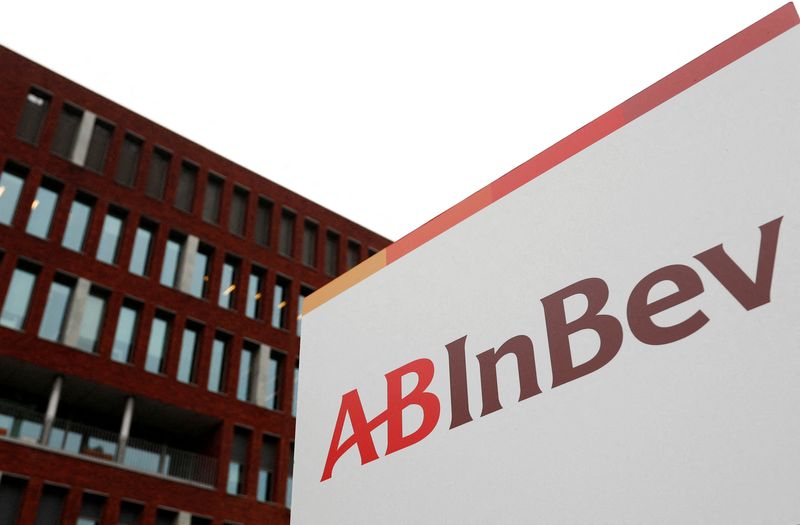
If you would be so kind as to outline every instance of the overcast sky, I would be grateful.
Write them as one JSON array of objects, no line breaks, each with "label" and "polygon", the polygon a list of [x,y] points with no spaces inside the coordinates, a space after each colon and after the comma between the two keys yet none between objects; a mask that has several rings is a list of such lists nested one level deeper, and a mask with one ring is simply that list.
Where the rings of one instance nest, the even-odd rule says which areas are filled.
[{"label": "overcast sky", "polygon": [[399,238],[601,114],[785,3],[769,0],[638,2],[612,1],[406,1],[156,2],[4,0],[0,9],[3,22],[0,43],[201,144],[394,240]]}]

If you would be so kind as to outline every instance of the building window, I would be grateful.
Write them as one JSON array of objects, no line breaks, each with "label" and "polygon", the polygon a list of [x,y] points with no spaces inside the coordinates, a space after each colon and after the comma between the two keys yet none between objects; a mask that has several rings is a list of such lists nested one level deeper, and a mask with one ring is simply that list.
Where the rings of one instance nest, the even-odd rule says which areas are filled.
[{"label": "building window", "polygon": [[44,121],[48,111],[51,99],[50,95],[36,88],[31,88],[27,95],[25,103],[23,107],[22,115],[17,128],[17,137],[34,145],[38,144],[39,138]]},{"label": "building window", "polygon": [[61,188],[59,184],[48,179],[44,179],[36,194],[35,198],[31,205],[31,211],[26,228],[26,232],[34,236],[44,239],[48,238],[53,217],[57,204]]},{"label": "building window", "polygon": [[297,314],[296,333],[297,337],[301,335],[301,331],[303,312],[303,306],[305,298],[312,294],[314,290],[306,286],[301,286],[300,292],[298,296]]},{"label": "building window", "polygon": [[351,269],[359,264],[360,260],[360,254],[361,248],[360,244],[349,239],[347,249],[347,268]]},{"label": "building window", "polygon": [[219,222],[219,217],[222,193],[224,182],[220,177],[213,175],[209,175],[205,192],[203,212],[202,216],[205,221],[216,224]]},{"label": "building window", "polygon": [[177,280],[179,267],[185,241],[185,239],[173,233],[167,241],[162,265],[162,269],[160,279],[160,284],[170,287],[175,287]]},{"label": "building window", "polygon": [[267,271],[257,266],[252,266],[248,281],[247,300],[246,302],[245,315],[253,319],[260,319],[262,315],[262,304],[264,279]]},{"label": "building window", "polygon": [[283,365],[285,357],[282,353],[272,350],[270,354],[267,366],[265,381],[266,385],[266,397],[264,406],[269,409],[274,410],[281,410],[281,398],[280,393],[282,385]]},{"label": "building window", "polygon": [[14,271],[12,275],[10,284],[7,289],[3,308],[0,314],[0,325],[17,330],[21,330],[25,323],[27,316],[30,301],[37,277],[38,269],[26,263],[20,263]]},{"label": "building window", "polygon": [[251,436],[251,432],[245,429],[239,427],[235,427],[228,473],[227,490],[227,494],[238,495],[245,494],[246,488],[247,469],[246,469],[249,444]]},{"label": "building window", "polygon": [[198,171],[198,167],[184,160],[181,165],[181,170],[178,181],[177,189],[175,197],[175,207],[186,212],[192,213]]},{"label": "building window", "polygon": [[242,237],[244,234],[247,210],[247,203],[249,196],[248,190],[238,187],[234,187],[230,210],[229,223],[229,231]]},{"label": "building window", "polygon": [[76,523],[76,525],[100,525],[104,508],[106,503],[106,498],[100,495],[89,493],[84,493],[82,501],[80,513]]},{"label": "building window", "polygon": [[297,412],[297,401],[299,381],[299,361],[296,360],[293,373],[293,391],[292,398],[291,415],[296,418]]},{"label": "building window", "polygon": [[114,128],[111,124],[100,119],[95,119],[91,137],[88,147],[84,164],[85,167],[98,173],[102,173],[104,169],[107,154]]},{"label": "building window", "polygon": [[292,257],[293,245],[293,236],[295,221],[295,214],[289,211],[284,209],[281,214],[279,237],[279,247],[278,247],[280,254],[288,257]]},{"label": "building window", "polygon": [[217,333],[212,344],[211,358],[209,369],[208,385],[207,386],[209,391],[220,393],[226,390],[225,380],[227,373],[228,357],[227,357],[229,338],[223,334]]},{"label": "building window", "polygon": [[65,229],[62,241],[62,246],[70,250],[78,252],[82,252],[85,239],[91,217],[94,199],[85,195],[78,194],[72,202]]},{"label": "building window", "polygon": [[312,221],[306,220],[304,224],[303,246],[302,259],[303,264],[312,267],[316,267],[316,252],[318,233],[318,225]]},{"label": "building window", "polygon": [[59,119],[51,147],[51,152],[66,159],[70,159],[77,136],[83,114],[82,110],[69,104],[64,104]]},{"label": "building window", "polygon": [[69,491],[67,488],[45,484],[43,487],[38,507],[35,525],[60,525],[62,518],[62,514],[65,501]]},{"label": "building window", "polygon": [[10,225],[14,217],[18,202],[24,183],[24,178],[28,171],[19,167],[12,163],[7,163],[0,177],[0,224]]},{"label": "building window", "polygon": [[155,525],[178,525],[178,520],[179,516],[178,512],[171,510],[160,508],[158,508],[156,512],[155,519]]},{"label": "building window", "polygon": [[238,275],[239,262],[237,260],[227,257],[223,265],[221,277],[219,298],[218,303],[221,307],[230,309],[234,307],[235,303]]},{"label": "building window", "polygon": [[210,268],[210,262],[214,251],[211,247],[201,244],[198,248],[195,258],[192,274],[189,293],[194,296],[200,298],[205,298],[207,294],[208,285],[210,278],[209,272]]},{"label": "building window", "polygon": [[166,151],[159,148],[154,148],[151,159],[145,191],[146,194],[159,200],[163,199],[169,167],[171,160],[171,155]]},{"label": "building window", "polygon": [[186,327],[184,328],[178,365],[177,380],[186,383],[196,383],[196,359],[200,342],[200,334],[202,330],[200,326],[193,323],[187,323]]},{"label": "building window", "polygon": [[23,479],[14,477],[5,474],[0,477],[0,523],[7,524],[17,524],[19,513],[27,486],[27,481]]},{"label": "building window", "polygon": [[136,340],[136,335],[138,332],[138,322],[141,306],[129,300],[125,300],[122,305],[119,314],[113,344],[111,358],[114,361],[122,363],[130,363],[132,360],[132,353]]},{"label": "building window", "polygon": [[279,439],[273,436],[265,435],[262,438],[261,455],[258,474],[258,482],[256,494],[257,500],[263,502],[274,501],[274,485],[276,478],[276,469],[278,454]]},{"label": "building window", "polygon": [[243,401],[251,401],[253,397],[253,374],[255,362],[255,358],[259,350],[259,346],[246,341],[242,348],[240,360],[239,372],[237,380],[237,391],[236,395],[238,400]]},{"label": "building window", "polygon": [[145,366],[146,371],[154,373],[164,373],[165,359],[169,343],[170,333],[171,318],[168,314],[158,311],[152,321],[150,336],[149,336]]},{"label": "building window", "polygon": [[272,215],[272,203],[266,199],[259,197],[256,215],[256,219],[254,231],[256,243],[262,246],[270,246],[271,217]]},{"label": "building window", "polygon": [[335,276],[338,275],[339,267],[339,235],[329,231],[326,237],[325,268],[326,273],[331,276]]},{"label": "building window", "polygon": [[97,260],[110,264],[115,264],[117,259],[119,243],[124,224],[125,212],[114,208],[110,208],[104,220],[102,228],[96,256]]},{"label": "building window", "polygon": [[118,521],[118,525],[140,525],[142,516],[144,509],[144,505],[126,501],[122,501],[120,505],[120,509]]},{"label": "building window", "polygon": [[70,305],[75,284],[75,280],[61,275],[56,275],[50,287],[44,312],[39,328],[38,336],[43,339],[56,342],[62,342],[63,338],[65,325]]},{"label": "building window", "polygon": [[141,153],[142,145],[142,140],[128,133],[127,133],[124,138],[120,151],[115,176],[115,181],[124,186],[131,187],[135,185]]},{"label": "building window", "polygon": [[142,219],[136,231],[129,266],[129,271],[135,275],[144,276],[149,272],[149,265],[153,239],[155,234],[156,225],[144,219]]},{"label": "building window", "polygon": [[82,314],[77,343],[76,347],[84,351],[91,353],[95,352],[100,331],[104,318],[107,293],[96,288],[92,288],[86,298]]},{"label": "building window", "polygon": [[372,247],[368,248],[368,257],[371,257],[377,253],[377,250],[374,248],[370,248]]},{"label": "building window", "polygon": [[286,482],[285,505],[287,508],[291,508],[292,502],[293,478],[294,454],[294,450],[295,446],[293,442],[290,445],[290,453],[288,465],[287,478]]},{"label": "building window", "polygon": [[279,275],[276,279],[273,296],[272,323],[273,327],[278,328],[287,329],[288,325],[289,297],[291,284],[290,280]]}]

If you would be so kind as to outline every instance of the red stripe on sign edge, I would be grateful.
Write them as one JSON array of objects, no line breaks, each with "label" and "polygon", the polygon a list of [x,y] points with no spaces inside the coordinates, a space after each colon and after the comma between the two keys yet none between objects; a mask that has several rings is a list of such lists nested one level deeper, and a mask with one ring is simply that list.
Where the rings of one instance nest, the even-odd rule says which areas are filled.
[{"label": "red stripe on sign edge", "polygon": [[[386,248],[384,266],[391,264],[496,201],[500,199],[627,124],[751,52],[800,23],[794,4],[790,2],[781,7],[630,98],[455,205],[432,219]],[[304,312],[304,314],[324,303],[320,302]],[[346,274],[329,283],[326,287],[343,278]],[[380,269],[374,267],[370,274]],[[324,300],[332,299],[333,294]]]}]

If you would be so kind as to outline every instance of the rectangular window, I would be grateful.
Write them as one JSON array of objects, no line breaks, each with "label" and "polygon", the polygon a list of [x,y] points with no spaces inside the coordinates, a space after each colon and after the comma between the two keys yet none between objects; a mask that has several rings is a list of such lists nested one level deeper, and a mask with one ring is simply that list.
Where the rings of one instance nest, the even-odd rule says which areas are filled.
[{"label": "rectangular window", "polygon": [[242,348],[239,370],[237,381],[237,399],[241,401],[251,401],[253,397],[253,371],[255,363],[255,358],[259,350],[259,346],[246,341]]},{"label": "rectangular window", "polygon": [[244,235],[245,224],[247,211],[247,203],[249,196],[248,191],[237,186],[233,191],[233,197],[231,202],[229,222],[229,232],[242,236]]},{"label": "rectangular window", "polygon": [[246,488],[246,469],[249,444],[251,436],[251,432],[245,429],[235,426],[228,474],[227,493],[232,495],[241,494],[245,494]]},{"label": "rectangular window", "polygon": [[155,525],[178,525],[178,519],[179,515],[176,511],[160,508],[158,508],[156,512],[155,521]]},{"label": "rectangular window", "polygon": [[156,225],[143,218],[136,230],[129,266],[129,270],[132,274],[143,276],[149,274],[149,267],[152,244],[156,229]]},{"label": "rectangular window", "polygon": [[272,350],[270,354],[265,377],[266,387],[266,392],[265,407],[272,410],[280,410],[282,405],[280,393],[282,385],[283,367],[285,357],[282,353]]},{"label": "rectangular window", "polygon": [[301,331],[303,312],[303,306],[305,298],[312,294],[314,290],[306,286],[301,286],[300,292],[298,296],[297,314],[296,333],[297,337],[301,335]]},{"label": "rectangular window", "polygon": [[169,344],[170,334],[171,317],[167,314],[163,312],[157,312],[152,322],[148,343],[145,367],[146,371],[154,373],[164,373],[165,359]]},{"label": "rectangular window", "polygon": [[175,287],[177,280],[180,262],[182,255],[185,239],[177,234],[173,233],[167,241],[162,265],[162,269],[160,279],[160,284],[170,287]]},{"label": "rectangular window", "polygon": [[0,224],[10,225],[14,217],[21,192],[24,185],[24,178],[28,171],[11,163],[7,163],[0,177]]},{"label": "rectangular window", "polygon": [[72,202],[65,229],[62,241],[62,246],[70,250],[78,252],[82,252],[87,230],[88,230],[94,203],[94,199],[82,194],[78,194]]},{"label": "rectangular window", "polygon": [[21,262],[20,264],[14,271],[12,275],[10,284],[7,289],[3,308],[0,314],[0,325],[10,328],[20,330],[22,329],[26,321],[30,300],[35,284],[37,278],[38,270],[32,266]]},{"label": "rectangular window", "polygon": [[259,197],[254,231],[256,243],[263,246],[269,246],[270,244],[271,218],[272,212],[272,203],[266,199]]},{"label": "rectangular window", "polygon": [[202,216],[205,221],[216,224],[219,222],[219,217],[222,193],[224,183],[223,179],[213,175],[209,175],[205,192],[203,212]]},{"label": "rectangular window", "polygon": [[120,505],[120,509],[118,521],[118,525],[140,525],[142,516],[144,509],[144,505],[126,501],[122,501]]},{"label": "rectangular window", "polygon": [[23,479],[14,477],[7,475],[0,476],[0,523],[5,524],[17,524],[20,510],[27,486],[27,481]]},{"label": "rectangular window", "polygon": [[126,132],[120,151],[115,176],[115,181],[122,185],[130,187],[135,185],[139,164],[142,146],[142,140]]},{"label": "rectangular window", "polygon": [[31,205],[31,211],[26,228],[26,232],[34,236],[44,239],[48,238],[53,217],[57,204],[61,188],[60,184],[54,182],[48,179],[44,179],[36,194],[35,198]]},{"label": "rectangular window", "polygon": [[291,415],[296,418],[297,412],[297,402],[299,379],[299,361],[296,360],[293,373],[293,391],[292,398]]},{"label": "rectangular window", "polygon": [[202,327],[193,323],[187,323],[183,333],[177,376],[178,381],[186,383],[196,383],[196,360],[199,346]]},{"label": "rectangular window", "polygon": [[220,292],[218,302],[219,306],[230,309],[235,306],[236,291],[237,287],[239,261],[227,257],[223,265],[220,286]]},{"label": "rectangular window", "polygon": [[293,243],[293,238],[295,219],[295,214],[289,211],[284,209],[281,214],[279,237],[279,253],[288,257],[292,257]]},{"label": "rectangular window", "polygon": [[264,279],[267,271],[257,266],[252,266],[248,281],[247,299],[246,304],[245,315],[254,319],[260,319],[262,315],[262,303]]},{"label": "rectangular window", "polygon": [[84,164],[85,167],[98,173],[102,173],[104,169],[107,156],[107,154],[114,128],[111,124],[96,118],[93,128]]},{"label": "rectangular window", "polygon": [[303,246],[302,259],[303,264],[312,267],[316,267],[316,250],[318,234],[318,225],[312,221],[306,220],[304,226]]},{"label": "rectangular window", "polygon": [[92,288],[86,298],[82,314],[78,338],[76,346],[80,349],[87,352],[92,353],[96,351],[97,343],[104,317],[107,293],[97,288]]},{"label": "rectangular window", "polygon": [[274,486],[276,478],[276,471],[278,452],[279,439],[273,436],[265,435],[262,438],[261,455],[258,474],[258,482],[256,496],[257,500],[263,502],[274,501]]},{"label": "rectangular window", "polygon": [[42,127],[48,111],[51,99],[50,95],[36,88],[31,88],[27,95],[20,120],[18,124],[16,133],[18,138],[35,145],[38,143]]},{"label": "rectangular window", "polygon": [[39,328],[38,336],[43,339],[55,342],[62,342],[64,333],[65,324],[70,306],[75,283],[74,279],[60,275],[56,275],[50,287],[44,312]]},{"label": "rectangular window", "polygon": [[163,199],[169,167],[171,160],[171,154],[159,148],[154,148],[151,159],[146,186],[145,190],[146,194],[159,200]]},{"label": "rectangular window", "polygon": [[81,509],[76,525],[100,525],[104,508],[106,503],[106,497],[97,494],[84,493],[82,500]]},{"label": "rectangular window", "polygon": [[272,327],[286,329],[288,326],[289,297],[291,284],[290,280],[279,275],[276,279],[273,296],[272,323]]},{"label": "rectangular window", "polygon": [[211,358],[210,362],[208,382],[208,390],[220,393],[226,390],[225,379],[227,375],[227,367],[228,361],[227,354],[229,341],[229,337],[219,333],[217,333],[212,344]]},{"label": "rectangular window", "polygon": [[120,310],[116,328],[112,350],[111,360],[122,363],[130,363],[132,360],[132,354],[135,344],[138,331],[138,322],[141,309],[141,305],[125,299]]},{"label": "rectangular window", "polygon": [[70,159],[77,136],[83,114],[82,110],[74,106],[64,103],[59,119],[51,147],[51,152],[66,159]]},{"label": "rectangular window", "polygon": [[200,298],[205,298],[207,294],[208,285],[210,277],[209,273],[210,269],[210,262],[214,251],[211,247],[201,244],[198,248],[195,258],[192,274],[189,293],[194,296]]},{"label": "rectangular window", "polygon": [[349,239],[347,249],[347,268],[351,269],[360,263],[360,254],[361,248],[360,244],[352,240]]},{"label": "rectangular window", "polygon": [[40,497],[35,525],[60,525],[63,511],[64,503],[69,492],[67,488],[45,484],[42,489],[42,492]]},{"label": "rectangular window", "polygon": [[287,475],[286,486],[285,501],[285,505],[287,508],[291,508],[292,502],[293,478],[294,454],[294,443],[290,443],[290,452]]},{"label": "rectangular window", "polygon": [[337,276],[339,269],[339,264],[338,260],[339,256],[339,235],[329,231],[326,237],[325,270],[328,275],[333,276]]},{"label": "rectangular window", "polygon": [[178,181],[177,189],[175,197],[175,207],[186,212],[192,213],[198,171],[198,167],[184,160],[181,165],[181,170]]},{"label": "rectangular window", "polygon": [[108,212],[104,220],[96,255],[97,260],[110,264],[115,264],[117,260],[119,242],[122,234],[126,212],[122,210],[113,208],[109,208]]}]

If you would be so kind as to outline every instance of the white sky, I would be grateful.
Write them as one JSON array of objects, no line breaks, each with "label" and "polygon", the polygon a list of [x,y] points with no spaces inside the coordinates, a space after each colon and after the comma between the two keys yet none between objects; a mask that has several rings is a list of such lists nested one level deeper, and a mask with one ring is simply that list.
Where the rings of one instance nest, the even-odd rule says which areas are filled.
[{"label": "white sky", "polygon": [[375,0],[226,2],[6,0],[0,6],[0,43],[203,145],[394,240],[407,233],[583,125],[785,3],[781,0],[636,2],[628,1],[424,1],[380,2]]}]

